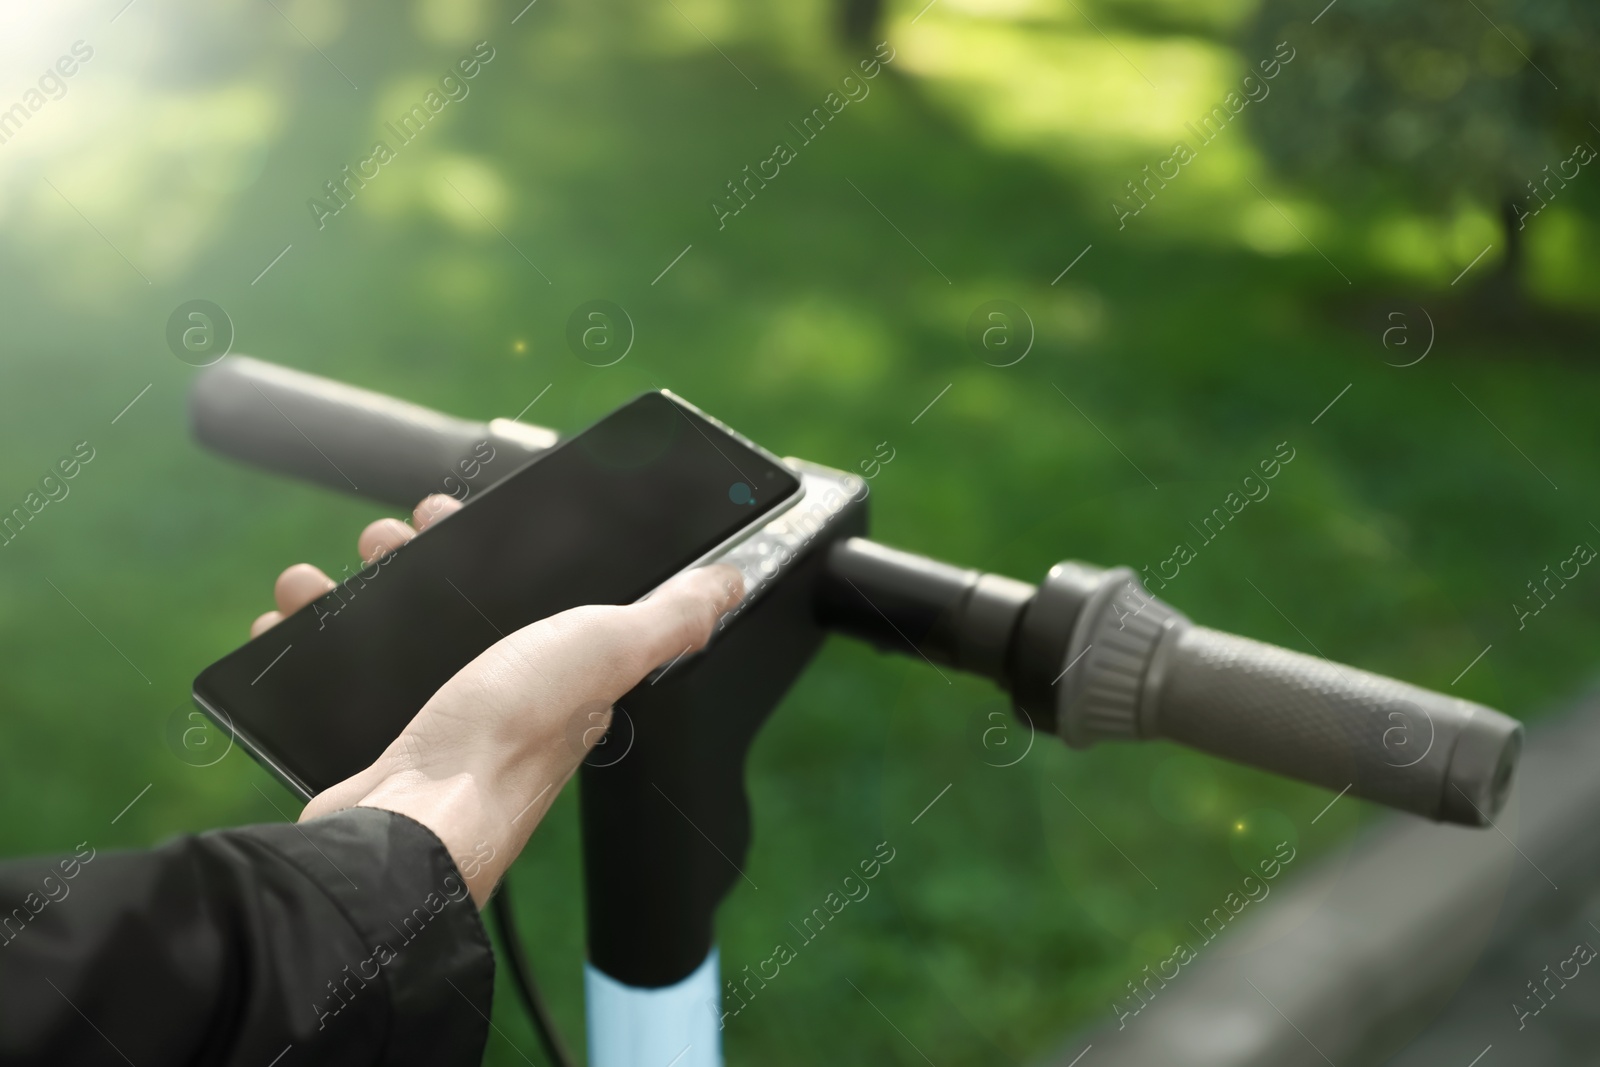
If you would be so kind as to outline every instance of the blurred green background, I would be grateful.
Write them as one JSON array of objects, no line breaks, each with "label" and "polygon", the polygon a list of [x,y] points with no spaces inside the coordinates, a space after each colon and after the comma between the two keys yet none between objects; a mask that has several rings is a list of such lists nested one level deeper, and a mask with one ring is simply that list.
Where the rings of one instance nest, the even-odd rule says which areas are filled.
[{"label": "blurred green background", "polygon": [[[239,751],[204,769],[178,759],[169,737],[195,672],[242,640],[283,565],[305,558],[337,573],[374,506],[225,463],[188,440],[184,403],[193,374],[163,338],[173,308],[200,297],[227,309],[240,351],[474,417],[515,416],[572,432],[640,389],[667,385],[774,450],[857,471],[886,441],[895,458],[873,480],[873,533],[881,541],[1034,581],[1063,557],[1153,567],[1284,441],[1296,458],[1163,592],[1197,620],[1536,716],[1585,684],[1599,633],[1595,579],[1585,572],[1520,629],[1512,604],[1581,541],[1600,542],[1588,499],[1595,447],[1593,336],[1584,319],[1600,270],[1587,170],[1528,223],[1518,296],[1483,286],[1505,254],[1493,188],[1417,195],[1419,168],[1466,174],[1470,157],[1376,154],[1294,170],[1273,129],[1316,129],[1318,107],[1366,108],[1382,122],[1386,96],[1337,94],[1405,66],[1404,40],[1360,21],[1389,5],[1155,0],[895,0],[851,44],[829,2],[739,6],[729,0],[470,2],[102,0],[0,8],[0,110],[15,104],[77,40],[94,55],[0,147],[0,506],[9,512],[81,440],[96,457],[0,554],[0,854],[148,845],[178,833],[294,815],[293,800]],[[1345,851],[1372,810],[1329,795],[1158,744],[1078,753],[1010,726],[996,690],[835,640],[758,740],[749,774],[758,831],[747,871],[720,916],[725,967],[754,964],[883,840],[898,850],[865,902],[851,907],[726,1029],[731,1063],[1010,1063],[1036,1059],[1076,1029],[1112,1022],[1111,999],[1284,839],[1301,850],[1292,872]],[[517,902],[543,982],[570,1042],[582,1044],[576,796],[567,793],[517,865]],[[1426,56],[1414,105],[1424,129],[1483,75],[1539,112],[1539,43],[1510,4],[1486,4],[1519,66],[1481,22],[1464,27],[1474,51]],[[495,59],[320,231],[307,202],[482,40]],[[1283,39],[1297,58],[1120,230],[1110,202],[1159,161]],[[626,360],[596,369],[566,347],[567,316],[595,297],[626,307],[638,336]],[[790,132],[881,39],[896,58],[811,144]],[[993,299],[1022,307],[1036,336],[1020,363],[969,343],[969,318]],[[723,229],[708,204],[782,139],[799,155]],[[502,976],[486,1063],[543,1061]],[[1572,83],[1519,175],[1570,157],[1585,90]],[[1369,33],[1381,63],[1319,67],[1319,44]]]}]

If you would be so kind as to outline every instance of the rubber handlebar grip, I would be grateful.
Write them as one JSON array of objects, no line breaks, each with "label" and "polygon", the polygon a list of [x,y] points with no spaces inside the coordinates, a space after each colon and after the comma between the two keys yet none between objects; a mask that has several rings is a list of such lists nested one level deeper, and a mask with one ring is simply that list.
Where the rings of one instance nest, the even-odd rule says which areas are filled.
[{"label": "rubber handlebar grip", "polygon": [[557,439],[553,432],[500,418],[488,423],[459,419],[384,395],[251,358],[234,355],[202,371],[189,394],[192,433],[203,444],[226,455],[278,473],[408,508],[430,493],[450,493],[449,478],[461,476],[463,463],[470,465],[492,452],[500,462],[474,484],[485,485],[504,476]]},{"label": "rubber handlebar grip", "polygon": [[1151,709],[1156,734],[1253,767],[1352,794],[1441,821],[1484,826],[1504,802],[1521,744],[1521,725],[1497,711],[1362,670],[1203,627],[1191,626],[1177,632]]},{"label": "rubber handlebar grip", "polygon": [[1443,821],[1485,826],[1505,802],[1521,747],[1522,729],[1518,721],[1490,708],[1317,657],[1201,627],[1144,590],[1132,571],[1063,564],[1052,572],[1041,592],[1041,603],[1071,604],[1077,614],[1054,685],[1054,727],[1068,743],[1081,748],[1105,739],[1169,739],[1236,762]]}]

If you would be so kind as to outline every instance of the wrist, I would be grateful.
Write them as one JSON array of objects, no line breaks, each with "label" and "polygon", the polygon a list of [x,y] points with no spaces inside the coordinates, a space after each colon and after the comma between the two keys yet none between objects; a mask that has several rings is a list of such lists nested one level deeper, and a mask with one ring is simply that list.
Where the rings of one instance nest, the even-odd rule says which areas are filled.
[{"label": "wrist", "polygon": [[354,805],[394,811],[424,825],[438,837],[461,874],[477,906],[482,909],[528,835],[509,827],[479,776],[465,772],[437,779],[416,771],[399,771],[380,780]]}]

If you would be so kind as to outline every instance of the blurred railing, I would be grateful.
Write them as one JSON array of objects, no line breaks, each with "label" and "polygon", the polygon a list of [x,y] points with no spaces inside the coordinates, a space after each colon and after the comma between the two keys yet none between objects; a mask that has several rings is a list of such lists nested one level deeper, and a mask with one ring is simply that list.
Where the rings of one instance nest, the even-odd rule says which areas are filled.
[{"label": "blurred railing", "polygon": [[[1168,983],[1153,984],[1140,1011],[1066,1041],[1051,1067],[1113,1067],[1173,1064],[1185,1067],[1505,1067],[1574,1067],[1596,1063],[1600,1024],[1600,972],[1600,962],[1587,966],[1580,945],[1600,946],[1600,696],[1585,697],[1569,714],[1530,732],[1513,796],[1488,833],[1387,815],[1347,853],[1324,860],[1308,874],[1282,883]],[[1123,1005],[1138,1004],[1131,991],[1121,990]]]}]

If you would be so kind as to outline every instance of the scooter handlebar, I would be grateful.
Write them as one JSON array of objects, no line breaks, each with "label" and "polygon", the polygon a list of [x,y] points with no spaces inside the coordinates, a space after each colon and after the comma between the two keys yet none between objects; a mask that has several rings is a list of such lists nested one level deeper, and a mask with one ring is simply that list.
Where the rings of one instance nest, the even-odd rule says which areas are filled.
[{"label": "scooter handlebar", "polygon": [[1020,716],[1080,749],[1101,741],[1169,739],[1230,760],[1439,820],[1485,826],[1506,800],[1521,744],[1521,724],[1492,709],[1330,661],[1194,625],[1183,614],[1146,592],[1132,570],[1063,562],[1037,588],[853,538],[833,546],[816,605],[825,624],[876,644],[989,677],[1010,690]]},{"label": "scooter handlebar", "polygon": [[[1521,745],[1521,725],[1497,711],[1350,667],[1195,625],[1145,590],[1131,570],[1060,563],[1037,588],[1012,579],[955,567],[852,537],[833,546],[815,588],[815,613],[827,627],[990,678],[1010,690],[1019,713],[1078,748],[1109,739],[1170,739],[1237,762],[1444,821],[1483,826],[1504,804]],[[191,394],[192,429],[202,443],[244,462],[402,507],[431,492],[449,491],[447,479],[487,441],[512,458],[482,473],[479,486],[497,480],[557,440],[553,432],[504,419],[486,423],[458,419],[389,397],[248,358],[232,357],[202,373]]]},{"label": "scooter handlebar", "polygon": [[503,418],[487,423],[459,419],[385,395],[247,357],[233,356],[201,372],[189,395],[192,432],[201,443],[239,460],[283,474],[408,508],[430,493],[449,492],[445,479],[460,473],[462,463],[482,458],[483,443],[510,454],[512,461],[495,465],[497,479],[557,440],[554,432]]},{"label": "scooter handlebar", "polygon": [[1505,802],[1521,745],[1521,724],[1490,708],[1326,660],[1198,626],[1175,630],[1164,678],[1158,679],[1150,706],[1152,733],[1261,769],[1357,795],[1434,819],[1469,825],[1485,825]]}]

